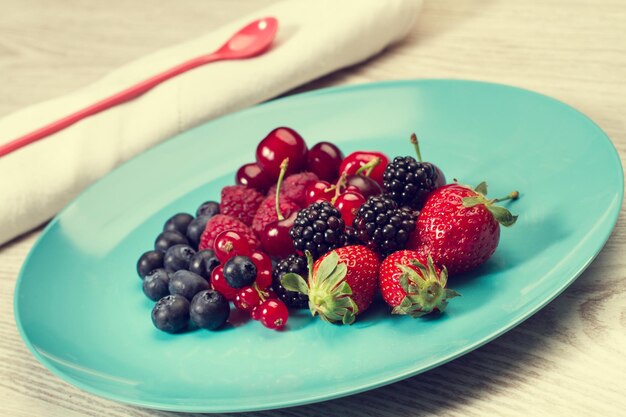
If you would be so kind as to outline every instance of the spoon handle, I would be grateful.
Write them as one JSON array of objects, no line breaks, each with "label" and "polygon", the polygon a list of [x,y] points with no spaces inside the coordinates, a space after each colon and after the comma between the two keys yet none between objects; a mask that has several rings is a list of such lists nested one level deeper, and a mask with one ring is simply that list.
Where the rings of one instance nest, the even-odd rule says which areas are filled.
[{"label": "spoon handle", "polygon": [[173,77],[202,65],[229,58],[226,56],[217,52],[212,54],[200,56],[187,61],[153,76],[134,85],[71,114],[55,121],[25,135],[17,138],[4,144],[0,145],[0,157],[57,132],[68,127],[85,118],[135,98],[143,94],[163,82]]}]

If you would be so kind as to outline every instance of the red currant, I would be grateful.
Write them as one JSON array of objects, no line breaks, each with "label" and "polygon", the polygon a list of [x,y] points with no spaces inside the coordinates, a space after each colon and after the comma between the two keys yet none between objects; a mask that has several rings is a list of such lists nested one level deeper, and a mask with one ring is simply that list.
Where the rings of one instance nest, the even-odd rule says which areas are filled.
[{"label": "red currant", "polygon": [[279,330],[285,326],[288,320],[289,314],[287,307],[283,302],[277,299],[267,299],[256,308],[260,310],[255,315],[262,324],[267,328]]},{"label": "red currant", "polygon": [[239,233],[226,230],[216,236],[214,246],[214,252],[219,261],[223,264],[231,258],[238,255],[244,256],[248,256],[251,254],[252,250],[247,240],[242,237]]},{"label": "red currant", "polygon": [[250,256],[250,258],[257,268],[257,277],[255,282],[260,289],[264,289],[270,286],[272,282],[272,264],[271,260],[269,256],[263,252],[259,251],[254,251]]},{"label": "red currant", "polygon": [[339,167],[343,159],[343,154],[337,146],[328,142],[319,142],[310,149],[308,153],[308,160],[307,169],[317,175],[319,179],[331,182],[333,182],[339,177]]},{"label": "red currant", "polygon": [[383,174],[387,165],[388,165],[389,161],[388,157],[384,154],[380,152],[370,151],[358,151],[350,154],[343,160],[340,166],[340,173],[345,173],[349,175],[355,175],[359,168],[377,157],[381,159],[380,163],[373,168],[369,176],[382,186],[383,180]]},{"label": "red currant", "polygon": [[256,189],[265,195],[267,191],[273,184],[271,177],[261,169],[259,165],[255,163],[249,163],[240,167],[236,175],[236,184],[247,186],[247,187]]},{"label": "red currant", "polygon": [[261,310],[260,305],[263,301],[271,299],[278,299],[278,297],[276,293],[270,289],[262,289],[261,291],[262,299],[261,303],[253,307],[250,312],[251,314],[251,318],[255,320],[259,320],[260,318],[260,314]]},{"label": "red currant", "polygon": [[303,139],[295,130],[285,127],[280,127],[271,131],[259,144],[256,151],[256,161],[260,168],[267,172],[271,180],[274,181],[278,178],[280,171],[280,165],[284,159],[289,158],[289,166],[286,175],[299,172],[306,168],[308,149]]},{"label": "red currant", "polygon": [[326,181],[317,181],[309,186],[306,191],[305,198],[305,202],[307,206],[315,202],[320,201],[331,201],[335,194],[335,190],[329,187],[332,187],[330,183]]},{"label": "red currant", "polygon": [[260,319],[261,308],[260,305],[255,305],[250,312],[250,317],[254,320],[259,321]]},{"label": "red currant", "polygon": [[231,301],[235,299],[237,293],[237,289],[232,288],[226,281],[223,275],[223,265],[220,265],[215,268],[211,274],[210,282],[213,288],[214,289],[222,294],[227,300]]},{"label": "red currant", "polygon": [[344,221],[346,225],[350,226],[353,222],[359,209],[366,201],[363,195],[357,192],[349,191],[343,192],[345,193],[340,194],[334,204],[338,208],[341,213],[341,216]]},{"label": "red currant", "polygon": [[253,308],[261,303],[261,298],[257,290],[250,286],[239,289],[233,302],[236,308],[243,311],[250,312]]}]

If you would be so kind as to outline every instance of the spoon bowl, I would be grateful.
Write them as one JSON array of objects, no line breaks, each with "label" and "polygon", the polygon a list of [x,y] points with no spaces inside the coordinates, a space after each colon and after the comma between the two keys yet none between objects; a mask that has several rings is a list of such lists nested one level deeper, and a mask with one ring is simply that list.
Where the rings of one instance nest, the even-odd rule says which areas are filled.
[{"label": "spoon bowl", "polygon": [[228,59],[238,59],[256,56],[265,51],[269,48],[275,36],[278,29],[278,20],[272,17],[268,17],[251,22],[233,35],[224,45],[214,53],[222,55]]}]

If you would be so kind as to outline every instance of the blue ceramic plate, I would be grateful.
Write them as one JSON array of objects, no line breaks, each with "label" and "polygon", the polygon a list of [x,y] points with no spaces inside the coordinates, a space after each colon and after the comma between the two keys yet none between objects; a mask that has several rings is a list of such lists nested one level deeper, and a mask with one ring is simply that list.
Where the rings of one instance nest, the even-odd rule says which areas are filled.
[{"label": "blue ceramic plate", "polygon": [[[22,336],[34,356],[59,377],[89,392],[133,405],[180,411],[214,412],[271,409],[320,401],[359,392],[413,376],[469,352],[522,322],[559,294],[590,264],[609,236],[617,218],[623,195],[623,175],[618,155],[606,135],[583,114],[553,99],[517,88],[477,82],[430,80],[383,83],[328,89],[277,100],[210,122],[176,137],[131,160],[85,191],[48,225],[23,266],[15,293],[15,317]],[[509,206],[520,218],[514,227],[504,230],[495,256],[477,272],[449,281],[464,297],[452,300],[446,313],[436,318],[416,319],[390,316],[380,302],[352,326],[332,326],[301,313],[291,316],[287,331],[273,332],[252,321],[217,332],[199,331],[173,336],[154,330],[150,318],[152,303],[144,296],[134,267],[140,254],[151,247],[166,218],[179,211],[194,212],[200,202],[219,198],[221,186],[232,184],[237,167],[253,159],[255,146],[272,128],[282,125],[293,127],[311,144],[331,139],[347,153],[360,149],[382,150],[390,155],[413,154],[407,138],[414,130],[421,139],[422,154],[442,168],[448,178],[472,184],[488,180],[491,195],[498,196],[519,188],[523,197]]]}]

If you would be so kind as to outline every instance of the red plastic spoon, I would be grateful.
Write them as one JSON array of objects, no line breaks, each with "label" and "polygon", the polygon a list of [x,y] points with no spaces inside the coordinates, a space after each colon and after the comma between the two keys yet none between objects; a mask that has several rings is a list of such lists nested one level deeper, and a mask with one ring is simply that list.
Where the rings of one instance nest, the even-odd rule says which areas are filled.
[{"label": "red plastic spoon", "polygon": [[0,146],[0,157],[61,130],[87,117],[135,98],[139,96],[161,83],[173,77],[202,65],[218,61],[250,58],[259,55],[267,50],[275,37],[278,27],[278,20],[272,17],[267,17],[252,22],[236,33],[215,52],[197,57],[169,69],[78,111]]}]

